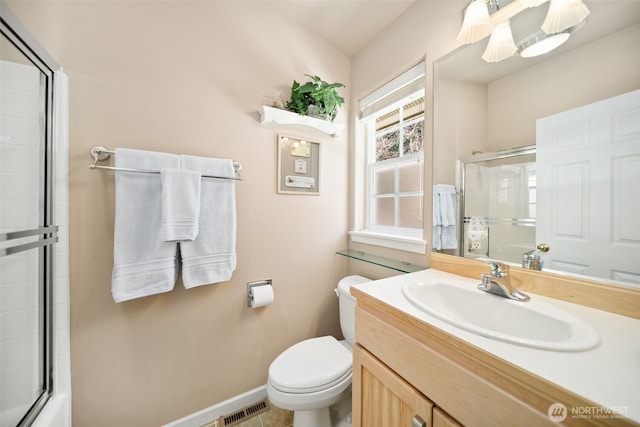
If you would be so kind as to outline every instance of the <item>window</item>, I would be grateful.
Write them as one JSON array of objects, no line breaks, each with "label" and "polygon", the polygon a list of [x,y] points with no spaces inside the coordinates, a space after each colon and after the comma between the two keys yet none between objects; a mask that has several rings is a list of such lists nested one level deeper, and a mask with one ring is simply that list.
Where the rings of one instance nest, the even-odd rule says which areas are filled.
[{"label": "window", "polygon": [[424,96],[413,100],[414,95],[391,107],[390,111],[377,114],[367,125],[367,205],[367,228],[372,231],[415,237],[422,237],[423,221],[422,209],[423,203],[422,175],[424,112]]},{"label": "window", "polygon": [[423,142],[425,103],[424,92],[424,63],[421,63],[361,101],[365,141],[366,159],[365,175],[364,216],[361,233],[352,233],[352,240],[370,244],[371,235],[384,236],[395,243],[383,243],[379,241],[374,244],[422,253],[424,249],[409,249],[396,243],[404,240],[423,241],[423,172]]}]

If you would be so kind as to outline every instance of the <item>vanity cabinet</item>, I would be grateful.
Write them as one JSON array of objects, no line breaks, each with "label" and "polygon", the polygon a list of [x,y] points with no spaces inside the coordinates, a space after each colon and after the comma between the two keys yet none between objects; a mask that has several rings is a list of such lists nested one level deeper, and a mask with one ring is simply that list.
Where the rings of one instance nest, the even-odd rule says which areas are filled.
[{"label": "vanity cabinet", "polygon": [[[356,298],[356,344],[354,348],[353,383],[353,415],[354,427],[388,426],[403,427],[420,426],[413,421],[416,415],[423,419],[425,426],[443,427],[464,426],[558,426],[548,415],[549,406],[560,401],[567,407],[598,406],[577,395],[410,315],[358,289],[351,288],[351,292]],[[610,425],[637,425],[627,419],[604,420],[596,418],[584,419],[574,418],[569,414],[561,425],[587,426]]]},{"label": "vanity cabinet", "polygon": [[353,421],[356,426],[420,426],[431,426],[433,403],[425,397],[417,390],[361,347],[354,346],[354,387],[359,391],[355,394],[360,396],[358,408],[353,408]]},{"label": "vanity cabinet", "polygon": [[439,408],[435,407],[433,410],[433,427],[463,427],[454,420],[447,414]]},{"label": "vanity cabinet", "polygon": [[354,395],[358,396],[357,403],[353,408],[353,424],[357,426],[378,427],[396,426],[419,427],[461,427],[452,418],[439,408],[434,407],[432,402],[411,385],[363,348],[359,346],[354,346],[354,391]]}]

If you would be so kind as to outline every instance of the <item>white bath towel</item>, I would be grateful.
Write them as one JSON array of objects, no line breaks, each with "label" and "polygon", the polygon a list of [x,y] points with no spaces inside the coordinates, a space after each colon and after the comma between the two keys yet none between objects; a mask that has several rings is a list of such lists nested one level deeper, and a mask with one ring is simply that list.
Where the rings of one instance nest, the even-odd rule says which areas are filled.
[{"label": "white bath towel", "polygon": [[[115,176],[116,190],[114,238],[114,263],[112,279],[112,296],[116,302],[120,302],[173,290],[177,274],[177,244],[163,241],[160,236],[162,182],[159,174],[153,174],[118,171]],[[116,149],[116,167],[156,170],[179,167],[179,156],[169,154],[126,149]]]},{"label": "white bath towel", "polygon": [[201,173],[197,171],[163,168],[161,172],[162,182],[162,209],[161,236],[163,241],[193,241],[198,234],[199,227],[201,185]]},{"label": "white bath towel", "polygon": [[[231,180],[217,179],[203,177],[201,186],[200,219],[200,224],[198,236],[193,242],[180,242],[180,250],[182,261],[182,277],[185,288],[190,288],[229,280],[236,266],[236,223],[235,182]],[[181,168],[200,172],[204,175],[209,175],[225,177],[234,177],[234,168],[231,160],[207,158],[182,155],[181,160]]]}]

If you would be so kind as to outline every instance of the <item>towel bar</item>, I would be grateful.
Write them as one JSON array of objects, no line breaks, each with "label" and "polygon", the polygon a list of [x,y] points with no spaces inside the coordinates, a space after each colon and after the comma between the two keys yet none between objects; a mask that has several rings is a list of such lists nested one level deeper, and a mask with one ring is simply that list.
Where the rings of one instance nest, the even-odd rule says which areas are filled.
[{"label": "towel bar", "polygon": [[[115,155],[115,151],[109,149],[103,146],[93,146],[90,150],[90,155],[94,162],[87,167],[90,169],[100,169],[116,171],[121,171],[143,173],[160,174],[160,171],[156,170],[135,169],[118,167],[102,166],[95,164],[99,161],[105,161],[110,159],[111,155]],[[209,175],[202,175],[203,178],[207,178],[242,181],[244,180],[240,173],[242,169],[241,163],[237,161],[233,161],[233,166],[236,177],[229,177]]]}]

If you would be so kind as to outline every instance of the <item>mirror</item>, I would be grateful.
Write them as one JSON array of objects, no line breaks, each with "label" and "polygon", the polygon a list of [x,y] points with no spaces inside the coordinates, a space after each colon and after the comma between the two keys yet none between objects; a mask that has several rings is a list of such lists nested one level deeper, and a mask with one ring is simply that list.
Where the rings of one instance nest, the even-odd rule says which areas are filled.
[{"label": "mirror", "polygon": [[[489,39],[484,39],[475,44],[463,46],[434,62],[434,184],[451,184],[461,189],[459,167],[463,160],[511,150],[521,147],[537,145],[536,123],[540,119],[640,89],[640,57],[637,53],[637,42],[640,38],[640,3],[624,1],[595,2],[584,0],[591,13],[584,25],[573,33],[566,43],[548,54],[533,58],[522,58],[517,55],[497,63],[487,63],[480,59]],[[548,9],[548,2],[539,7],[526,10],[511,19],[511,25],[516,43],[539,30]],[[636,287],[640,286],[640,272],[637,268],[629,274],[612,276],[589,275],[598,280]],[[441,252],[461,256],[466,248],[459,244],[457,249]],[[576,269],[554,266],[553,270],[576,274]],[[532,241],[529,248],[520,248],[523,253],[544,242]],[[547,227],[538,215],[536,228]],[[520,266],[517,259],[500,259]],[[640,246],[640,239],[628,243],[632,246]],[[459,236],[466,225],[457,224]],[[543,165],[538,155],[537,171]],[[465,201],[463,196],[459,201],[458,208]],[[544,270],[550,270],[546,264]]]}]

